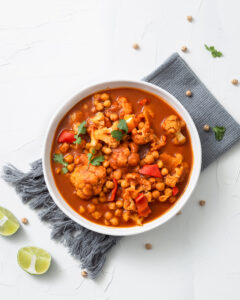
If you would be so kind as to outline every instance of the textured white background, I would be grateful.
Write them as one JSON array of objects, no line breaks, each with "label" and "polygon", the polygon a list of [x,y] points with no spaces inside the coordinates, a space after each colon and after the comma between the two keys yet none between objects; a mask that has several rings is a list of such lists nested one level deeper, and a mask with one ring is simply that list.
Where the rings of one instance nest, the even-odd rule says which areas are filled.
[{"label": "textured white background", "polygon": [[[84,85],[105,79],[119,78],[140,79],[159,65],[171,54],[187,44],[189,52],[181,55],[231,114],[240,122],[240,88],[230,84],[231,79],[240,77],[239,1],[235,0],[140,0],[129,1],[85,0],[20,0],[0,0],[0,102],[1,106],[0,129],[0,164],[9,161],[24,169],[28,169],[28,163],[41,155],[43,137],[50,118],[61,103],[78,91]],[[41,224],[35,213],[21,203],[14,191],[0,180],[0,204],[12,210],[18,218],[27,217],[31,223],[11,238],[0,238],[0,298],[6,300],[50,299],[117,300],[128,299],[149,300],[162,299],[167,300],[240,299],[240,175],[239,143],[234,148],[213,164],[202,174],[197,188],[180,216],[176,217],[161,227],[148,233],[123,239],[109,255],[107,263],[98,280],[94,281],[83,279],[77,262],[68,255],[66,249],[50,240],[50,232],[46,225]],[[27,274],[18,267],[16,259],[17,249],[26,245],[35,245],[48,249],[54,258],[51,268],[43,277],[34,277]],[[224,53],[224,58],[213,59],[203,47],[204,43],[214,45]],[[146,251],[143,246],[147,241],[153,244],[152,251]],[[136,51],[131,47],[134,42],[138,42],[142,50]],[[186,22],[186,15],[194,16],[194,23]],[[198,205],[199,199],[207,200],[205,208]]]}]

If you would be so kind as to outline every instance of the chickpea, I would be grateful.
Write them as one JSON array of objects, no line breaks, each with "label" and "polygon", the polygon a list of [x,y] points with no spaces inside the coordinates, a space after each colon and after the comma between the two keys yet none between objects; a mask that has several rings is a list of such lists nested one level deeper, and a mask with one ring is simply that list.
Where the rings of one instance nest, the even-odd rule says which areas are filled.
[{"label": "chickpea", "polygon": [[92,217],[98,220],[99,219],[100,219],[102,215],[103,214],[98,211],[96,211],[92,213]]},{"label": "chickpea", "polygon": [[109,95],[107,93],[103,93],[102,95],[101,93],[100,99],[104,101],[109,99]]},{"label": "chickpea", "polygon": [[133,167],[138,165],[140,158],[139,159],[139,154],[137,153],[131,153],[128,158],[128,162],[129,166],[132,166]]},{"label": "chickpea", "polygon": [[130,218],[130,212],[128,211],[124,211],[122,215],[123,220],[126,222],[128,222]]},{"label": "chickpea", "polygon": [[143,158],[140,162],[140,165],[141,167],[145,165],[145,160]]},{"label": "chickpea", "polygon": [[115,211],[115,215],[116,217],[120,217],[122,214],[122,209],[116,209]]},{"label": "chickpea", "polygon": [[21,219],[21,222],[26,225],[27,223],[28,225],[28,219],[25,217]]},{"label": "chickpea", "polygon": [[172,189],[170,188],[166,188],[164,192],[164,194],[170,197],[172,196]]},{"label": "chickpea", "polygon": [[145,122],[141,122],[138,124],[138,128],[141,129],[143,128],[145,124],[143,123]]},{"label": "chickpea", "polygon": [[104,222],[105,225],[108,226],[110,225],[110,222],[109,221],[105,219]]},{"label": "chickpea", "polygon": [[117,121],[118,119],[118,115],[116,113],[112,113],[111,115],[110,113],[110,120],[113,121]]},{"label": "chickpea", "polygon": [[172,196],[169,198],[169,202],[172,203],[174,203],[176,201],[176,197]]},{"label": "chickpea", "polygon": [[100,150],[102,148],[102,144],[101,143],[97,143],[95,147],[96,150]]},{"label": "chickpea", "polygon": [[113,214],[109,211],[107,211],[104,215],[104,216],[106,220],[110,220],[113,216]]},{"label": "chickpea", "polygon": [[91,144],[90,143],[86,143],[86,147],[85,145],[86,149],[90,149],[91,148]]},{"label": "chickpea", "polygon": [[108,155],[111,154],[112,150],[109,148],[104,146],[102,149],[102,152]]},{"label": "chickpea", "polygon": [[103,191],[106,195],[109,191],[109,190],[105,185],[103,188]]},{"label": "chickpea", "polygon": [[105,160],[103,163],[103,167],[107,168],[109,165],[110,164],[109,161]]},{"label": "chickpea", "polygon": [[121,178],[122,174],[121,170],[119,169],[115,170],[113,173],[113,177],[117,180],[119,180]]},{"label": "chickpea", "polygon": [[162,168],[161,173],[163,176],[167,175],[168,173],[168,169],[166,168]]},{"label": "chickpea", "polygon": [[158,151],[154,151],[153,150],[152,155],[154,158],[154,159],[158,159],[159,157],[159,152]]},{"label": "chickpea", "polygon": [[70,147],[68,143],[64,143],[62,144],[61,144],[59,148],[60,152],[65,153],[69,150],[69,146]]},{"label": "chickpea", "polygon": [[113,171],[112,168],[108,167],[110,168],[107,168],[106,172],[107,170],[107,174],[113,173],[111,172]]},{"label": "chickpea", "polygon": [[152,178],[149,178],[150,183],[152,184],[156,182],[156,179],[154,177],[150,177]]},{"label": "chickpea", "polygon": [[132,131],[132,135],[136,135],[137,133],[137,129],[135,127]]},{"label": "chickpea", "polygon": [[72,164],[74,157],[73,159],[73,155],[69,154],[66,154],[64,157],[64,159],[66,162],[70,164],[71,162]]},{"label": "chickpea", "polygon": [[160,191],[163,191],[165,188],[165,184],[162,182],[160,182],[156,184],[156,189]]},{"label": "chickpea", "polygon": [[186,91],[186,96],[189,97],[193,96],[192,95],[192,92],[189,90]]},{"label": "chickpea", "polygon": [[151,202],[152,198],[152,193],[151,192],[147,192],[145,195],[146,199],[147,197],[148,202]]},{"label": "chickpea", "polygon": [[113,189],[114,185],[113,181],[107,181],[106,183],[106,187],[109,189]]},{"label": "chickpea", "polygon": [[152,197],[156,199],[159,198],[160,194],[161,193],[157,190],[154,190],[152,193]]},{"label": "chickpea", "polygon": [[163,167],[163,163],[162,160],[160,160],[157,162],[158,168],[162,168]]},{"label": "chickpea", "polygon": [[118,200],[116,201],[116,205],[118,208],[122,208],[123,206],[123,200]]},{"label": "chickpea", "polygon": [[75,165],[74,164],[73,162],[71,165],[70,163],[67,167],[68,171],[71,172],[73,171]]},{"label": "chickpea", "polygon": [[145,164],[152,164],[154,161],[154,157],[150,154],[149,154],[145,157],[144,162],[145,160]]},{"label": "chickpea", "polygon": [[103,195],[105,196],[99,196],[99,202],[104,203],[102,202],[107,202],[107,198],[105,194]]},{"label": "chickpea", "polygon": [[112,202],[108,204],[108,208],[111,210],[115,210],[116,209],[116,205],[115,202]]},{"label": "chickpea", "polygon": [[111,105],[111,101],[110,100],[106,100],[106,102],[105,100],[103,104],[104,106],[105,107],[110,107]]},{"label": "chickpea", "polygon": [[96,197],[95,197],[91,199],[92,203],[94,204],[98,204],[99,202],[98,198]]},{"label": "chickpea", "polygon": [[105,108],[104,107],[102,103],[97,103],[96,105],[96,109],[97,111],[101,111]]},{"label": "chickpea", "polygon": [[89,213],[93,213],[94,212],[96,208],[94,204],[90,203],[87,205],[87,209]]},{"label": "chickpea", "polygon": [[114,217],[110,219],[110,222],[113,226],[117,226],[119,223],[119,221],[117,217]]},{"label": "chickpea", "polygon": [[126,180],[122,180],[121,185],[122,188],[127,188],[129,185],[128,181]]}]

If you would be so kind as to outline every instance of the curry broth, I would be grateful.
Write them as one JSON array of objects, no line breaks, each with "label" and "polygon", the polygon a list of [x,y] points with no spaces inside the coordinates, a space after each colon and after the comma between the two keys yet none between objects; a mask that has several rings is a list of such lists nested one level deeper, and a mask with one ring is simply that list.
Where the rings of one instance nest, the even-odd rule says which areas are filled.
[{"label": "curry broth", "polygon": [[[163,119],[172,114],[176,115],[181,119],[182,119],[177,112],[162,99],[157,96],[142,90],[127,88],[118,88],[100,91],[108,93],[113,101],[120,96],[125,96],[132,105],[134,113],[138,113],[142,110],[142,106],[138,104],[138,101],[146,97],[149,101],[148,107],[152,109],[154,113],[154,117],[151,121],[151,125],[157,136],[163,135],[164,131],[161,127],[161,123]],[[64,200],[79,214],[79,209],[80,205],[86,206],[88,204],[88,200],[83,200],[78,197],[74,191],[74,188],[69,179],[69,173],[66,176],[58,175],[54,172],[56,165],[51,158],[52,173],[57,187]],[[169,154],[181,153],[183,155],[184,159],[189,165],[189,173],[186,179],[182,183],[178,183],[179,192],[177,198],[179,199],[187,185],[191,172],[193,161],[193,156],[190,135],[186,127],[183,132],[187,139],[187,142],[183,145],[175,145],[169,139],[167,143],[159,152],[166,152]],[[64,129],[70,128],[69,121],[69,115],[75,111],[79,110],[83,112],[83,114],[81,122],[95,115],[91,110],[93,106],[92,94],[78,103],[69,111],[66,114],[57,127],[53,141],[51,152],[51,156],[52,158],[59,144],[57,140],[60,132]],[[152,211],[148,217],[144,219],[143,223],[146,223],[159,217],[168,211],[175,203],[156,201],[148,204]],[[94,219],[90,213],[86,213],[83,217],[91,221],[105,226],[103,221]],[[122,220],[121,219],[118,227],[128,227],[135,226],[135,224],[131,219],[127,223]],[[101,208],[102,212],[109,211],[107,203],[101,203]],[[79,152],[72,149],[70,153],[74,155]],[[144,146],[142,146],[142,150],[144,153]]]}]

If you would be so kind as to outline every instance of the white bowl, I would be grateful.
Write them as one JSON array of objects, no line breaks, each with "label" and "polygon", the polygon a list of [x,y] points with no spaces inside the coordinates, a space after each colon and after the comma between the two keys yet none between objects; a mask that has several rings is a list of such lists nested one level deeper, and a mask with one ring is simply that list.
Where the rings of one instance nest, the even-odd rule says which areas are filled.
[{"label": "white bowl", "polygon": [[[104,234],[123,236],[137,234],[148,231],[161,225],[166,222],[178,213],[189,199],[197,183],[201,168],[201,159],[202,157],[200,139],[197,130],[193,121],[189,114],[177,99],[166,91],[152,84],[141,81],[126,81],[112,81],[96,84],[83,89],[76,95],[63,104],[53,117],[48,128],[44,144],[43,161],[43,171],[46,184],[51,196],[59,208],[70,218],[79,224],[91,230]],[[193,164],[189,182],[184,192],[181,197],[171,209],[158,218],[141,226],[118,228],[101,225],[91,222],[78,214],[68,205],[59,192],[55,184],[51,169],[51,147],[56,129],[59,123],[66,113],[77,103],[89,95],[105,89],[118,88],[121,87],[125,87],[141,89],[161,97],[180,114],[186,123],[191,139],[193,154]]]}]

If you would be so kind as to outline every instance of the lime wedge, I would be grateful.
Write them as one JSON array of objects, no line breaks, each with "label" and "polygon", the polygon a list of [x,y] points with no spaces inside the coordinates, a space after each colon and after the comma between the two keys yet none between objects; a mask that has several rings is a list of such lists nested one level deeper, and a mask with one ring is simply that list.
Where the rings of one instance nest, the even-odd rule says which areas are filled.
[{"label": "lime wedge", "polygon": [[25,247],[20,249],[19,249],[17,257],[20,267],[25,271],[33,275],[39,275],[43,274],[47,272],[50,266],[51,262],[51,256],[48,252],[43,249],[35,247]]},{"label": "lime wedge", "polygon": [[14,215],[8,210],[0,206],[0,235],[7,236],[13,235],[19,228],[20,226],[18,221]]}]

